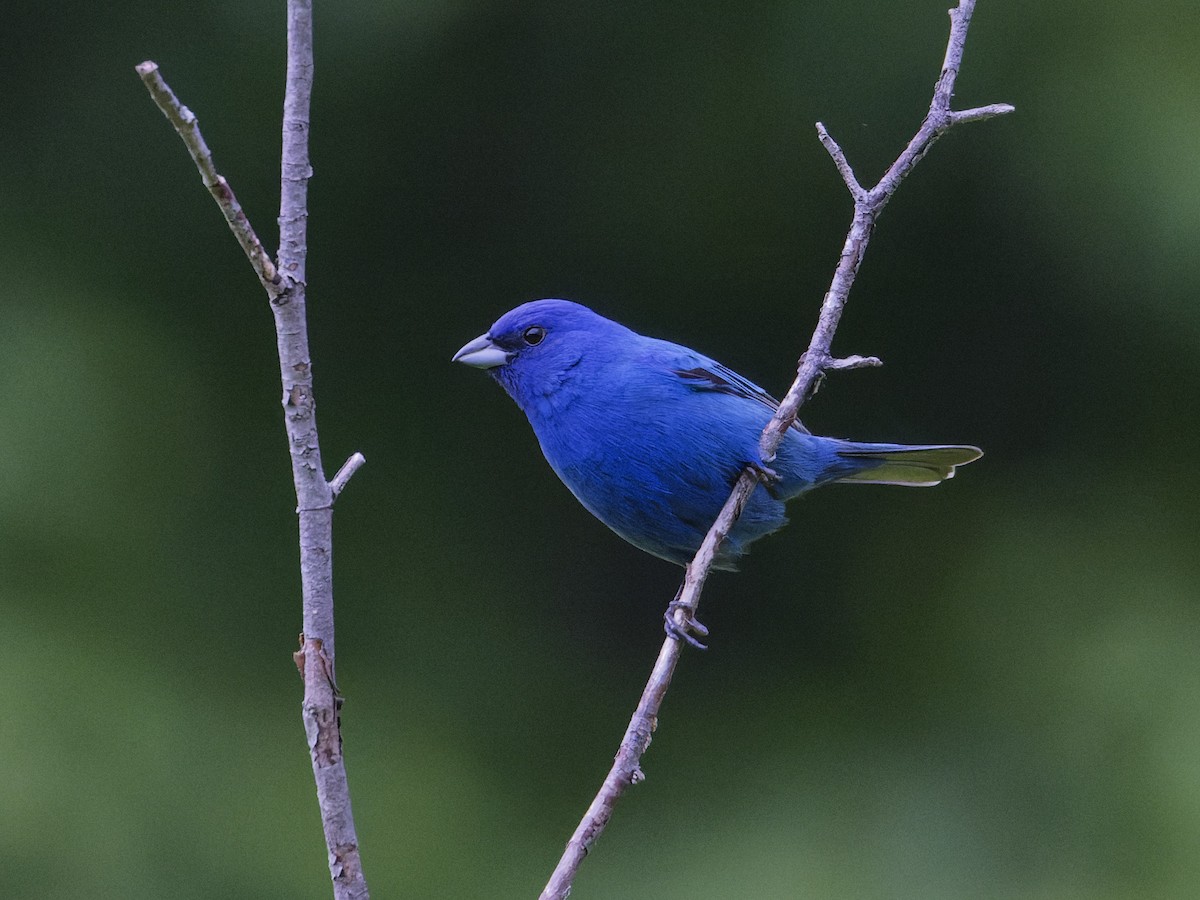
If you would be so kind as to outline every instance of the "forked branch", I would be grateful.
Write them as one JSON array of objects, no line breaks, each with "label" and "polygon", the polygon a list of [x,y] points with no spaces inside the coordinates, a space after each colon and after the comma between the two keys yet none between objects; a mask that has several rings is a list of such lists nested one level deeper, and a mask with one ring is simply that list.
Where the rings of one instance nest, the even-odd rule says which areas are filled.
[{"label": "forked branch", "polygon": [[[800,359],[797,376],[759,440],[762,459],[769,464],[788,429],[825,371],[879,364],[875,358],[851,357],[836,361],[831,355],[832,340],[878,215],[904,179],[941,135],[955,125],[987,119],[1014,111],[1009,104],[997,104],[956,112],[949,108],[975,0],[962,0],[950,11],[951,29],[943,65],[927,115],[915,135],[875,186],[866,190],[860,185],[842,149],[819,122],[817,126],[819,139],[833,160],[854,201],[853,218],[829,289],[823,300],[818,321],[807,348]],[[628,726],[608,775],[567,845],[564,853],[541,895],[541,900],[561,900],[569,895],[577,869],[610,818],[615,805],[628,786],[645,779],[640,764],[657,723],[657,715],[681,653],[683,642],[669,636],[664,642],[636,710]],[[672,614],[676,625],[683,629],[694,615],[705,582],[719,546],[731,530],[760,478],[760,474],[749,468],[744,471],[688,568]]]},{"label": "forked branch", "polygon": [[285,423],[297,500],[303,616],[300,650],[294,656],[305,683],[302,710],[336,900],[364,900],[368,897],[351,807],[340,732],[341,699],[335,681],[332,576],[332,509],[334,500],[365,460],[356,452],[329,482],[324,477],[315,414],[312,367],[307,337],[305,276],[307,207],[309,112],[313,69],[311,0],[287,0],[287,70],[284,101],[280,217],[280,247],[277,262],[272,262],[226,180],[217,172],[194,115],[178,99],[162,77],[155,62],[147,61],[135,67],[152,97],[183,140],[205,183],[267,292],[276,327]]}]

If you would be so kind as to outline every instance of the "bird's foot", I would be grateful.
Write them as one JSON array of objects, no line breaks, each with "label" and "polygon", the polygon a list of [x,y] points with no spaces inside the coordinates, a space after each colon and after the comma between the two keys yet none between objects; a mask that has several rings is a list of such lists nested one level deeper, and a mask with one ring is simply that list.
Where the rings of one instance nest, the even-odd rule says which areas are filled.
[{"label": "bird's foot", "polygon": [[[664,630],[669,637],[678,641],[682,641],[699,650],[706,650],[708,646],[698,639],[707,637],[709,629],[697,620],[693,608],[682,602],[677,598],[668,605],[664,618]],[[680,610],[684,613],[682,622],[677,622],[675,616],[676,610]]]},{"label": "bird's foot", "polygon": [[783,479],[778,472],[760,461],[751,461],[746,464],[747,468],[757,476],[759,482],[771,497],[776,500],[781,500],[776,488]]},{"label": "bird's foot", "polygon": [[761,462],[750,462],[747,467],[756,473],[763,484],[769,487],[779,483],[782,479],[778,472]]}]

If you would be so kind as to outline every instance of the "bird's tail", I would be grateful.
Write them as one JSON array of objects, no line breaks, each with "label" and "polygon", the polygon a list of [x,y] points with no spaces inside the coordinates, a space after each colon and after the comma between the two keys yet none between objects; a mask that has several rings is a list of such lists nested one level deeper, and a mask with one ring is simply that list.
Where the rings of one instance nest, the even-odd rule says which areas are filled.
[{"label": "bird's tail", "polygon": [[844,460],[861,465],[860,469],[837,478],[838,483],[855,483],[886,484],[910,486],[931,486],[953,477],[957,466],[972,462],[982,457],[982,450],[973,446],[947,445],[907,445],[843,441],[836,452]]}]

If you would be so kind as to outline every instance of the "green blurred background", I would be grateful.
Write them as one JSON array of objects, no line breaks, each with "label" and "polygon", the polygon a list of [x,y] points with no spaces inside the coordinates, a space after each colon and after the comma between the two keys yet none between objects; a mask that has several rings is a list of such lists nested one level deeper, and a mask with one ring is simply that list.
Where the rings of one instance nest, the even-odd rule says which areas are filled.
[{"label": "green blurred background", "polygon": [[[738,576],[715,576],[703,601],[713,649],[682,660],[645,771],[581,872],[577,898],[1194,898],[1200,891],[1200,534],[1199,395],[1200,20],[1191,4],[981,2],[970,36],[957,104],[1015,103],[1016,115],[951,133],[906,183],[879,225],[834,349],[882,356],[886,368],[833,376],[804,414],[814,431],[870,440],[976,442],[989,456],[937,491],[834,487],[793,505],[791,528],[757,545]],[[811,329],[849,220],[848,198],[812,127],[824,120],[868,183],[900,150],[924,113],[945,45],[947,1],[495,3],[320,4],[312,150],[310,312],[321,430],[329,473],[354,449],[369,459],[337,507],[338,662],[349,770],[367,875],[376,897],[535,897],[607,767],[661,639],[661,613],[680,572],[623,544],[583,511],[550,473],[523,418],[494,383],[448,359],[510,306],[542,295],[575,298],[642,331],[693,345],[781,392]],[[291,657],[300,623],[293,508],[271,318],[259,288],[179,142],[132,71],[151,57],[191,109],[265,242],[274,247],[284,19],[282,3],[117,3],[6,7],[6,57],[0,103],[0,584],[0,683],[0,883],[9,898],[324,898],[330,893]]]}]

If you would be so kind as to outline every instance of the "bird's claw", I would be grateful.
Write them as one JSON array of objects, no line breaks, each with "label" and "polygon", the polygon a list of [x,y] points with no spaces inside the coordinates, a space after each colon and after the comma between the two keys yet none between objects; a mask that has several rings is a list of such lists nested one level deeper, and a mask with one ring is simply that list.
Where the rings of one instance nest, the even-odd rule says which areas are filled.
[{"label": "bird's claw", "polygon": [[[664,630],[670,638],[682,641],[699,650],[706,650],[708,646],[698,639],[707,637],[709,629],[696,619],[693,608],[676,598],[668,605],[664,618]],[[677,610],[681,610],[684,614],[682,622],[677,622],[674,615]]]},{"label": "bird's claw", "polygon": [[755,472],[763,484],[769,486],[777,484],[781,481],[781,476],[773,469],[761,462],[751,462],[748,467]]}]

